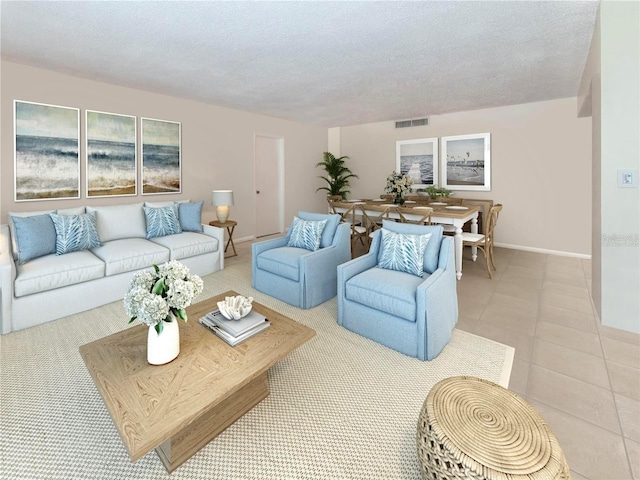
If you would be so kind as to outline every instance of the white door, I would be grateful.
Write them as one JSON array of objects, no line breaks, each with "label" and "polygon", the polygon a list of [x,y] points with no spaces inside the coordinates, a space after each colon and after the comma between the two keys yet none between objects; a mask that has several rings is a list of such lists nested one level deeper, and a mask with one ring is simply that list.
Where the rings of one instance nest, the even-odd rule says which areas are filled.
[{"label": "white door", "polygon": [[255,134],[254,141],[255,197],[256,227],[256,237],[280,233],[284,230],[283,223],[283,202],[284,198],[283,189],[284,141],[283,137],[276,137],[265,135]]}]

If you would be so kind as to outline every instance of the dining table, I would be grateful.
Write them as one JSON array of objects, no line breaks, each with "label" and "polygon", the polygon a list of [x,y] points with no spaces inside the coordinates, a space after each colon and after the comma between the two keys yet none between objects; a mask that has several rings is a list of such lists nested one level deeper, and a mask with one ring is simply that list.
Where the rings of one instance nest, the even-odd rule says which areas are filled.
[{"label": "dining table", "polygon": [[[450,205],[443,202],[430,202],[428,205],[410,201],[405,201],[403,215],[408,220],[419,221],[424,215],[424,211],[425,207],[433,209],[431,220],[433,224],[451,225],[455,228],[454,239],[454,250],[456,277],[459,281],[462,276],[462,267],[463,247],[462,228],[467,222],[471,222],[470,228],[472,233],[478,233],[478,215],[480,210],[479,206]],[[347,202],[356,205],[360,205],[366,212],[366,205],[389,206],[388,217],[399,221],[401,217],[397,210],[398,205],[390,203],[385,199],[369,199],[365,200],[348,200]],[[477,256],[477,247],[472,247],[472,260],[476,262]],[[415,214],[407,213],[407,208],[415,209]],[[376,210],[372,210],[369,214],[373,215],[380,214]],[[335,211],[346,211],[346,209],[337,207]]]}]

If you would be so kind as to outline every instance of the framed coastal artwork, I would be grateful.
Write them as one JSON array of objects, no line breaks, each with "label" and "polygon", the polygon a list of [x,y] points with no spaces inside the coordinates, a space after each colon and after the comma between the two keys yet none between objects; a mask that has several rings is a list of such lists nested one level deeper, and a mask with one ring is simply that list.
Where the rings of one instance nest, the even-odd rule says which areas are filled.
[{"label": "framed coastal artwork", "polygon": [[80,130],[79,109],[75,108],[14,100],[14,198],[16,202],[22,201],[62,199],[76,199],[80,197]]},{"label": "framed coastal artwork", "polygon": [[432,138],[396,141],[396,171],[408,176],[412,181],[412,186],[414,189],[423,186],[434,185],[438,183],[438,137]]},{"label": "framed coastal artwork", "polygon": [[490,133],[441,137],[441,155],[442,187],[452,190],[491,191],[490,178]]},{"label": "framed coastal artwork", "polygon": [[86,110],[86,146],[85,150],[86,160],[86,197],[128,196],[137,194],[137,172],[136,117],[132,116]]},{"label": "framed coastal artwork", "polygon": [[147,118],[142,117],[141,122],[142,166],[142,195],[154,194],[181,193],[181,123]]}]

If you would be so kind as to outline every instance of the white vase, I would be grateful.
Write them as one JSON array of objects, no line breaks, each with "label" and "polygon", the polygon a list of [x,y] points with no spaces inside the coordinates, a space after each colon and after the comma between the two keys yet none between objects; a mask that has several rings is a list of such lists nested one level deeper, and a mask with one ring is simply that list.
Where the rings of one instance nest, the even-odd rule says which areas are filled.
[{"label": "white vase", "polygon": [[179,334],[178,319],[172,315],[172,322],[167,322],[163,321],[163,329],[161,334],[158,334],[153,326],[149,327],[148,333],[147,352],[147,360],[149,364],[156,365],[160,365],[168,363],[177,357],[180,351],[180,341]]}]

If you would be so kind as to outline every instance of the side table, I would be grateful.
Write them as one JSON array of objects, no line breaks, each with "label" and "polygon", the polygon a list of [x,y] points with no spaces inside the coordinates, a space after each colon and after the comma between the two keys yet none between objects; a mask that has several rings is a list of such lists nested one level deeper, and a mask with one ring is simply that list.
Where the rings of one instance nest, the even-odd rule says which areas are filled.
[{"label": "side table", "polygon": [[209,225],[221,228],[226,228],[228,235],[228,240],[225,247],[224,252],[226,253],[230,244],[233,250],[233,254],[224,258],[228,258],[232,257],[237,256],[237,254],[233,240],[233,236],[234,230],[238,222],[231,220],[227,220],[226,222],[222,222],[215,220],[209,222]]}]

